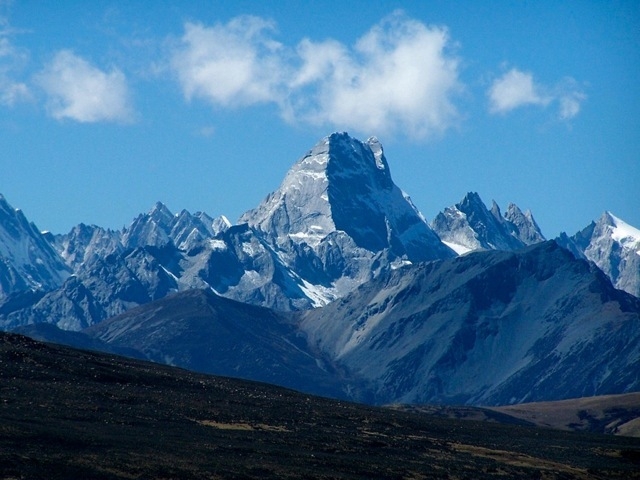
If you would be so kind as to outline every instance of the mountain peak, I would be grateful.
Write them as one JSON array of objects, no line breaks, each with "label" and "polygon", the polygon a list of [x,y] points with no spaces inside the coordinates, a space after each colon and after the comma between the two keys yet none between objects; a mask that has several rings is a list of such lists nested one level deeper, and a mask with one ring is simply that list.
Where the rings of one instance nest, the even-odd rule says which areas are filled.
[{"label": "mountain peak", "polygon": [[484,204],[481,200],[479,194],[476,192],[468,191],[465,195],[460,203],[461,205],[478,203],[479,202]]},{"label": "mountain peak", "polygon": [[322,298],[338,296],[376,275],[380,271],[403,262],[425,261],[452,257],[455,253],[443,244],[402,190],[393,183],[382,145],[374,137],[363,143],[343,132],[326,136],[292,166],[278,189],[268,195],[258,207],[243,214],[238,222],[248,224],[300,278],[300,283],[308,285],[323,285]]},{"label": "mountain peak", "polygon": [[601,216],[597,223],[598,226],[606,226],[613,240],[620,243],[624,248],[637,250],[640,255],[640,230],[630,225],[607,210]]},{"label": "mountain peak", "polygon": [[615,287],[636,296],[640,296],[640,230],[628,224],[610,212],[606,210],[596,222],[592,222],[586,227],[571,237],[562,234],[558,240],[563,247],[570,251],[577,257],[585,258],[594,263],[608,276]]},{"label": "mountain peak", "polygon": [[502,223],[504,221],[501,210],[496,201],[492,199],[492,205],[490,211],[497,220]]},{"label": "mountain peak", "polygon": [[174,216],[174,215],[163,202],[157,201],[154,205],[154,207],[150,210],[149,215],[153,220],[160,223],[167,224],[171,222]]},{"label": "mountain peak", "polygon": [[515,203],[509,203],[507,210],[504,215],[504,219],[507,220],[512,228],[512,231],[515,236],[528,245],[541,242],[545,240],[545,238],[541,231],[530,210],[523,212]]},{"label": "mountain peak", "polygon": [[229,229],[232,225],[231,223],[225,215],[220,215],[211,221],[211,227],[214,235],[221,233]]},{"label": "mountain peak", "polygon": [[140,214],[123,234],[123,245],[129,248],[133,247],[149,245],[158,246],[165,246],[170,240],[169,234],[176,220],[173,214],[162,202],[158,200],[148,214]]},{"label": "mountain peak", "polygon": [[13,209],[8,202],[3,194],[0,193],[0,208],[3,210],[13,210]]},{"label": "mountain peak", "polygon": [[278,244],[285,244],[290,241],[300,244],[304,243],[315,249],[329,235],[335,232],[341,232],[351,238],[357,247],[376,253],[389,248],[398,256],[407,255],[417,260],[428,260],[450,256],[451,252],[443,245],[431,230],[415,207],[392,181],[389,167],[381,143],[373,136],[364,143],[343,132],[330,134],[319,142],[289,170],[279,189],[272,193],[255,209],[245,213],[240,220],[276,239]]},{"label": "mountain peak", "polygon": [[460,203],[446,209],[435,217],[432,223],[432,227],[444,242],[460,254],[473,250],[484,249],[514,250],[526,245],[541,242],[544,238],[531,214],[525,215],[515,204],[510,204],[504,217],[497,203],[493,200],[491,210],[487,209],[477,192],[468,192]]}]

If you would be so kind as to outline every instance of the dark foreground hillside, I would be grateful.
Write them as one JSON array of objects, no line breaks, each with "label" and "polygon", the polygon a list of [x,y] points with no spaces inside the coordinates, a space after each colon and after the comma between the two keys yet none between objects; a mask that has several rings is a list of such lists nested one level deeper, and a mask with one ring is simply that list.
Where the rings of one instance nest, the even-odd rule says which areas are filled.
[{"label": "dark foreground hillside", "polygon": [[40,343],[21,336],[0,333],[0,478],[184,479],[195,478],[449,478],[454,479],[511,478],[579,479],[640,478],[640,439],[556,431],[523,426],[453,420],[316,398],[268,385],[201,375],[163,366]]}]

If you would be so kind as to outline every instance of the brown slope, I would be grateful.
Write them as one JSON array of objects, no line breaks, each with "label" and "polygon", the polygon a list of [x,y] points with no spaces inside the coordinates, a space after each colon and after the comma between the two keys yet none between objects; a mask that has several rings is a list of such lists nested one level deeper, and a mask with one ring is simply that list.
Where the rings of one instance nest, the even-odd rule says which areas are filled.
[{"label": "brown slope", "polygon": [[587,431],[610,434],[640,437],[640,393],[630,393],[628,394],[599,396],[551,402],[541,402],[489,408],[491,410],[509,415],[532,423],[536,425],[566,430],[581,431]]}]

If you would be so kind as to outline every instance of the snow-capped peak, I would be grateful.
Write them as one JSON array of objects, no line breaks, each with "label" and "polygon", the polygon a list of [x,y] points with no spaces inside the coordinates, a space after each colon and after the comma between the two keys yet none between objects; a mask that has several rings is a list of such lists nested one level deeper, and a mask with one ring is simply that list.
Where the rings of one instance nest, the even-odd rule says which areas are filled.
[{"label": "snow-capped peak", "polygon": [[591,261],[607,275],[615,287],[640,297],[640,230],[628,224],[606,210],[597,221],[592,223],[571,237],[563,234],[557,239],[558,243],[578,257]]},{"label": "snow-capped peak", "polygon": [[640,255],[640,230],[628,224],[608,211],[605,212],[601,218],[602,223],[609,225],[611,238],[615,241],[621,244],[623,248],[634,250]]}]

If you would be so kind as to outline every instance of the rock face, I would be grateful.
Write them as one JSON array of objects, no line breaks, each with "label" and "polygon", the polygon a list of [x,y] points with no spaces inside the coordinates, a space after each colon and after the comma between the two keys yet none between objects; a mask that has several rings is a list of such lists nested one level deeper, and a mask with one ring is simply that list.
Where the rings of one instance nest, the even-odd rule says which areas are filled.
[{"label": "rock face", "polygon": [[89,263],[85,263],[76,275],[69,277],[60,288],[42,294],[26,304],[13,304],[6,302],[0,309],[0,328],[9,329],[34,323],[51,323],[65,330],[78,330],[102,321],[112,316],[122,313],[130,308],[158,299],[177,289],[177,283],[174,276],[162,265],[175,263],[173,250],[146,247],[126,250],[121,254],[114,254],[103,257],[95,257]]},{"label": "rock face", "polygon": [[633,227],[609,212],[605,212],[599,219],[571,237],[562,233],[557,242],[570,251],[578,258],[585,258],[595,263],[611,280],[616,287],[640,298],[640,230]]},{"label": "rock face", "polygon": [[343,133],[334,133],[320,142],[292,167],[278,190],[272,193],[255,209],[244,214],[240,220],[258,231],[281,256],[286,265],[300,273],[306,282],[324,287],[320,295],[324,301],[339,297],[355,286],[368,280],[391,263],[416,262],[453,257],[454,253],[441,242],[409,199],[392,181],[390,170],[381,145],[374,137],[363,143]]},{"label": "rock face", "polygon": [[530,245],[541,242],[545,240],[540,228],[534,218],[530,210],[523,212],[514,204],[510,202],[504,215],[504,219],[507,221],[507,225],[512,234],[526,245]]},{"label": "rock face", "polygon": [[545,240],[530,211],[524,213],[514,204],[509,204],[507,211],[503,217],[497,204],[493,202],[491,210],[487,208],[477,193],[469,192],[461,202],[440,212],[432,221],[431,226],[444,242],[457,252],[461,254],[476,250],[513,250]]},{"label": "rock face", "polygon": [[110,231],[94,225],[88,226],[83,224],[79,224],[71,230],[68,234],[55,236],[52,240],[53,245],[69,268],[71,268],[74,272],[90,264],[97,259],[103,258],[113,254],[121,254],[124,250],[121,240],[120,232]]}]

